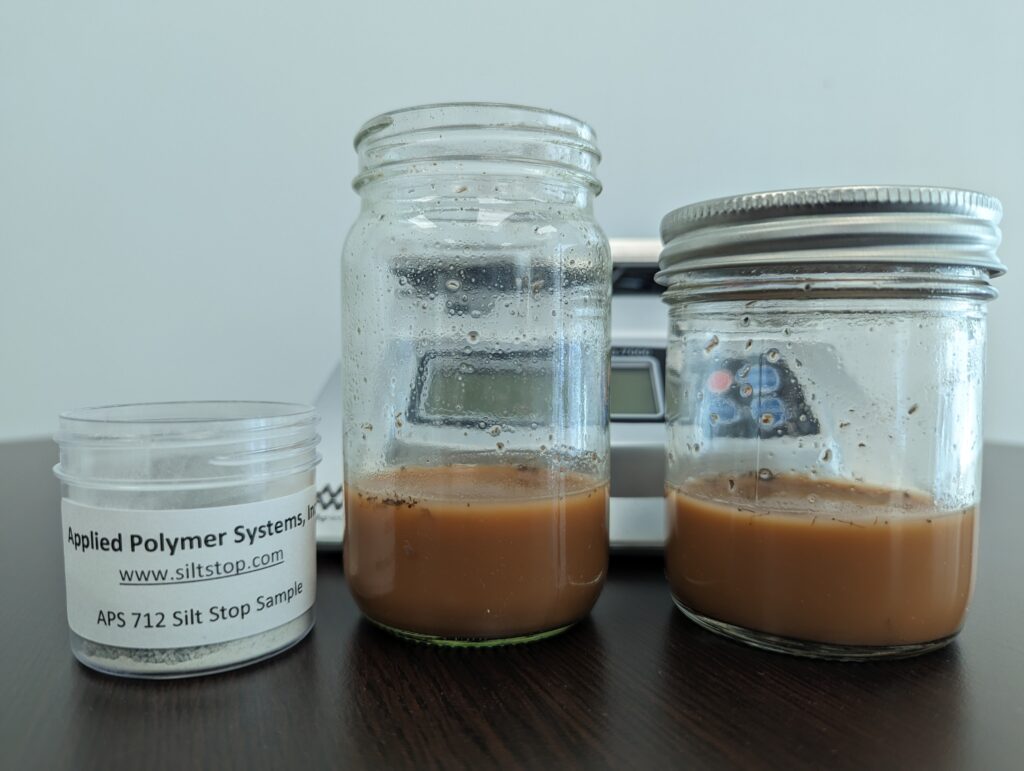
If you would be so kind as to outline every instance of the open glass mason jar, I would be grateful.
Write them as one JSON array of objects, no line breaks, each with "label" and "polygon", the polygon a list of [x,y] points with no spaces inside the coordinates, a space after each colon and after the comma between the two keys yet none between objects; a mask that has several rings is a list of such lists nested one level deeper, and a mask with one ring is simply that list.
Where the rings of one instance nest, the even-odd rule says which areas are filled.
[{"label": "open glass mason jar", "polygon": [[587,615],[602,589],[606,570],[609,450],[607,402],[611,260],[607,240],[593,218],[592,203],[601,188],[594,174],[599,157],[592,128],[571,117],[533,108],[492,104],[442,104],[400,110],[369,120],[355,138],[361,169],[353,184],[362,197],[362,210],[346,241],[343,258],[343,440],[346,521],[344,559],[347,582],[360,608],[373,622],[416,640],[462,645],[490,645],[536,639],[562,630]]},{"label": "open glass mason jar", "polygon": [[964,621],[974,579],[979,496],[986,304],[996,294],[989,280],[1005,271],[998,258],[1000,202],[978,193],[935,188],[863,186],[768,192],[709,201],[675,210],[664,218],[660,280],[671,312],[668,364],[667,574],[675,602],[688,617],[711,630],[769,649],[817,657],[849,659],[911,655],[942,646],[956,636]]}]

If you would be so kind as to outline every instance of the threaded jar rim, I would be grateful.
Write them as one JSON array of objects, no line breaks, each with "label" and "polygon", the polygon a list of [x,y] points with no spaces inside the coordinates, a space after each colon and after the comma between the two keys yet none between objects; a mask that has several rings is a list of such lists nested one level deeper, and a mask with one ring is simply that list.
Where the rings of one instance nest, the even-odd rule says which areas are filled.
[{"label": "threaded jar rim", "polygon": [[[255,401],[179,401],[110,405],[70,410],[59,415],[60,430],[53,437],[60,447],[61,461],[54,468],[55,475],[65,483],[98,488],[184,488],[229,486],[310,471],[321,460],[315,449],[321,438],[315,431],[319,418],[313,407],[285,402]],[[181,459],[191,456],[188,472],[177,472]]]},{"label": "threaded jar rim", "polygon": [[589,124],[568,114],[544,108],[500,102],[464,101],[411,106],[382,113],[366,121],[355,134],[354,143],[360,162],[359,172],[352,183],[356,190],[392,171],[411,173],[442,173],[447,170],[478,166],[481,162],[494,165],[496,172],[503,166],[527,175],[558,174],[586,185],[596,193],[602,188],[594,172],[601,158],[596,142],[596,132]]}]

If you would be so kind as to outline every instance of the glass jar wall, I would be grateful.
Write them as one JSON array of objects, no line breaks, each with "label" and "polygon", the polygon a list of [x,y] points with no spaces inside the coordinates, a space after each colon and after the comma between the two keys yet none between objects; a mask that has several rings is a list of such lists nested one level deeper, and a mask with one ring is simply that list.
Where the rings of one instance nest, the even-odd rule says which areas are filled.
[{"label": "glass jar wall", "polygon": [[591,127],[568,116],[521,106],[451,103],[400,110],[368,121],[355,139],[361,168],[354,185],[362,198],[361,214],[349,233],[343,256],[343,396],[346,524],[344,558],[347,579],[356,601],[370,620],[408,637],[440,643],[487,645],[532,639],[562,630],[588,614],[603,585],[607,562],[609,313],[611,264],[607,240],[593,218],[592,203],[600,188],[594,173],[599,157]]}]

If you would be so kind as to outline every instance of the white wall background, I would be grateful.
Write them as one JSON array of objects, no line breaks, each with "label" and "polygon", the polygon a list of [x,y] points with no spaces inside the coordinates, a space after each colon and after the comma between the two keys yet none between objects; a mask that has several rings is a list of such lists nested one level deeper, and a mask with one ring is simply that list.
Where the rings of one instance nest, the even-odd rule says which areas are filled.
[{"label": "white wall background", "polygon": [[358,201],[348,185],[356,166],[350,140],[361,121],[389,108],[439,100],[476,99],[523,102],[568,111],[595,125],[605,157],[597,216],[611,235],[654,235],[666,210],[701,198],[777,187],[868,182],[930,183],[975,188],[1001,196],[1006,209],[1002,255],[1012,272],[998,283],[1004,296],[992,306],[986,427],[990,440],[1024,441],[1018,355],[1024,312],[1024,4],[1011,0],[982,3],[874,0],[853,3],[512,1],[478,2],[66,2],[0,0],[0,439],[49,433],[63,408],[120,401],[213,398],[262,398],[311,401],[335,361],[339,344],[338,254]]}]

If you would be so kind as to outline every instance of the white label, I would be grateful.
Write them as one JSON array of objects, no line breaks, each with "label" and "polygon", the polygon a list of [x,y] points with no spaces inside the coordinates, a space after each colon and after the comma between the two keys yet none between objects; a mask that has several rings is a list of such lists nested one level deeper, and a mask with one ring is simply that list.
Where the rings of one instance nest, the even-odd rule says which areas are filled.
[{"label": "white label", "polygon": [[83,638],[107,645],[138,648],[175,648],[226,642],[273,629],[303,614],[314,604],[316,568],[316,499],[313,485],[303,491],[271,500],[209,508],[166,510],[130,510],[102,508],[62,499],[62,513],[68,616],[70,628]]}]

